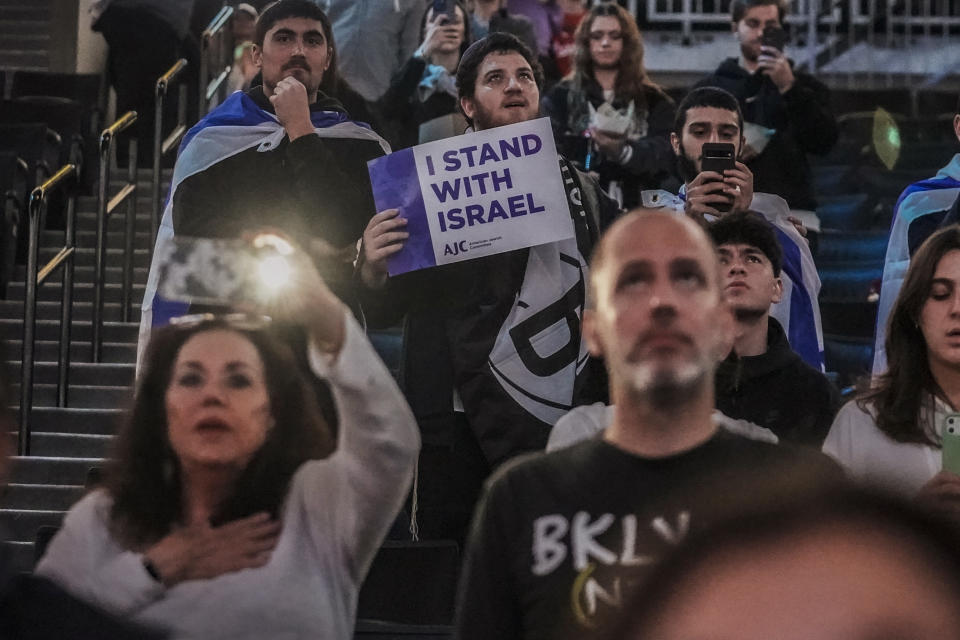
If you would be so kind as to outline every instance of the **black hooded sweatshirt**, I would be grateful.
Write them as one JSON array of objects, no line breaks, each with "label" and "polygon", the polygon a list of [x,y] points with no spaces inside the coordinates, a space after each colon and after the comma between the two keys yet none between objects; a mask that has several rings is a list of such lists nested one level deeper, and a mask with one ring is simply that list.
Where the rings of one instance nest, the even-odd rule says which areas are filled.
[{"label": "black hooded sweatshirt", "polygon": [[811,170],[805,154],[825,155],[833,148],[838,136],[838,127],[830,106],[829,88],[811,75],[794,70],[795,82],[789,91],[781,95],[775,84],[766,76],[750,73],[740,66],[737,58],[727,58],[714,73],[695,86],[714,86],[730,91],[738,100],[745,120],[777,131],[761,154],[746,164],[754,174],[754,191],[777,194],[787,201],[791,209],[816,210],[816,204]]},{"label": "black hooded sweatshirt", "polygon": [[828,432],[839,406],[839,397],[834,385],[822,374],[805,363],[790,347],[783,329],[775,319],[769,318],[767,351],[760,356],[738,357],[732,353],[719,366],[715,376],[716,408],[731,418],[743,419],[770,430],[782,441],[820,448]]}]

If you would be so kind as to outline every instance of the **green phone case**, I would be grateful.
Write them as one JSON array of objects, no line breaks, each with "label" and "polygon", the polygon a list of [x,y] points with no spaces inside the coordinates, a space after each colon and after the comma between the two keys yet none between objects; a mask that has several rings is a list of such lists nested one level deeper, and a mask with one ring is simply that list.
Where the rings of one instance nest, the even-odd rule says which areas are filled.
[{"label": "green phone case", "polygon": [[957,474],[960,474],[960,414],[955,413],[945,416],[942,433],[942,470]]}]

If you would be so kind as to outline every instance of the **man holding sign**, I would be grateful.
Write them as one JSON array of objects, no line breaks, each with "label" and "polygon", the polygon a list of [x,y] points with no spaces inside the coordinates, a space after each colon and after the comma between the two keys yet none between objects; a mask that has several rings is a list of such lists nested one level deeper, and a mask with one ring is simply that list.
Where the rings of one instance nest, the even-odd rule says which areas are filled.
[{"label": "man holding sign", "polygon": [[534,55],[515,37],[497,32],[475,43],[463,56],[457,74],[460,107],[476,133],[405,150],[371,163],[371,177],[379,211],[366,228],[359,267],[365,310],[372,323],[389,323],[405,315],[406,343],[403,379],[407,396],[420,424],[424,441],[418,494],[423,536],[463,538],[480,486],[492,467],[519,453],[544,448],[551,425],[571,407],[605,397],[605,381],[581,341],[580,324],[585,298],[588,257],[601,229],[618,214],[616,204],[564,159],[558,161],[548,121],[537,122],[542,73]]}]

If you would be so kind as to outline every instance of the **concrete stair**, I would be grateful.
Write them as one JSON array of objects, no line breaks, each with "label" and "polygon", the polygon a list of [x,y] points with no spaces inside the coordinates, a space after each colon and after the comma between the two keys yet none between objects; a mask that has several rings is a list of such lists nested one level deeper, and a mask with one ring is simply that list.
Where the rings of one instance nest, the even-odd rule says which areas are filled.
[{"label": "concrete stair", "polygon": [[[56,407],[59,353],[61,276],[57,272],[38,291],[33,398],[33,406],[30,416],[30,457],[15,457],[10,483],[0,498],[0,528],[6,541],[2,543],[20,570],[30,570],[35,562],[33,545],[39,526],[59,526],[66,511],[83,495],[90,468],[103,468],[123,413],[132,401],[140,310],[152,247],[148,200],[150,172],[144,168],[138,172],[139,195],[136,221],[134,286],[130,306],[131,322],[122,322],[121,313],[125,211],[122,207],[107,223],[107,252],[102,363],[92,364],[92,311],[97,198],[86,196],[77,199],[77,227],[70,351],[71,360],[66,408]],[[19,400],[24,304],[24,267],[16,267],[4,300],[0,300],[0,364],[11,379],[14,402]],[[63,243],[63,230],[44,230],[41,235],[40,264],[51,258]],[[118,191],[125,174],[115,170],[110,193]],[[9,13],[9,0],[0,0],[0,24]],[[17,433],[0,434],[16,443]]]},{"label": "concrete stair", "polygon": [[9,70],[20,69],[44,71],[50,68],[50,60],[52,5],[52,0],[0,0],[0,68]]}]

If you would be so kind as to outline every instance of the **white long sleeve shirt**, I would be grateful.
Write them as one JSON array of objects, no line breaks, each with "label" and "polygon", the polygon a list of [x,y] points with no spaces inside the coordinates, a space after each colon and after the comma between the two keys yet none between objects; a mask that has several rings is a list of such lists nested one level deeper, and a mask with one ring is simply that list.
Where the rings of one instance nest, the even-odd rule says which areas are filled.
[{"label": "white long sleeve shirt", "polygon": [[352,639],[358,590],[373,558],[408,492],[419,447],[419,432],[408,404],[355,321],[348,315],[345,344],[333,363],[316,350],[310,353],[311,369],[330,382],[340,421],[338,449],[326,459],[306,462],[295,472],[282,512],[282,533],[267,565],[164,588],[147,574],[140,554],[124,549],[108,532],[111,498],[103,489],[92,492],[72,508],[35,572],[57,582],[76,595],[133,620],[170,629],[178,638]]}]

